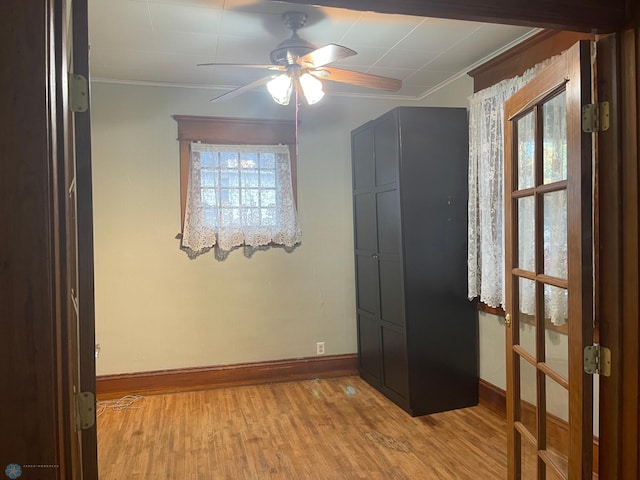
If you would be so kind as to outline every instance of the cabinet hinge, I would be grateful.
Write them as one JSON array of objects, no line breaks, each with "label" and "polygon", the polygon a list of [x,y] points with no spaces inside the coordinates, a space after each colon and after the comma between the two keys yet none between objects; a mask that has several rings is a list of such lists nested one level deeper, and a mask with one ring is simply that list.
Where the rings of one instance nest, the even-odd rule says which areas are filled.
[{"label": "cabinet hinge", "polygon": [[585,347],[584,352],[584,372],[590,374],[598,374],[607,377],[611,375],[611,352],[609,348],[597,344]]},{"label": "cabinet hinge", "polygon": [[69,103],[70,109],[74,112],[87,112],[89,105],[89,93],[88,81],[84,76],[77,74],[70,74],[68,75]]},{"label": "cabinet hinge", "polygon": [[95,397],[92,392],[80,392],[75,394],[76,418],[76,426],[78,430],[85,430],[92,427],[95,423],[96,415],[96,408]]},{"label": "cabinet hinge", "polygon": [[584,132],[588,133],[605,131],[609,129],[609,102],[602,102],[584,105],[582,108],[582,128]]}]

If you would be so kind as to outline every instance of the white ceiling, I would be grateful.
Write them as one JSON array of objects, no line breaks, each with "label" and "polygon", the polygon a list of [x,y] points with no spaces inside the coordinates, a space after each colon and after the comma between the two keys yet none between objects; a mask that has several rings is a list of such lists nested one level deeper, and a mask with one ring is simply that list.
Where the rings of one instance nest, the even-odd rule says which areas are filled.
[{"label": "white ceiling", "polygon": [[402,79],[404,87],[398,92],[385,92],[331,82],[327,94],[360,95],[381,95],[407,99],[421,99],[489,58],[532,35],[538,30],[523,27],[353,11],[334,8],[306,6],[260,0],[89,0],[90,73],[94,80],[198,86],[219,89],[214,96],[267,75],[263,70],[232,67],[197,67],[197,63],[218,62],[251,63],[269,63],[269,52],[291,34],[282,21],[282,14],[287,11],[302,11],[308,14],[307,25],[298,32],[300,36],[319,47],[329,43],[336,43],[356,50],[358,55],[335,62],[332,66]]}]

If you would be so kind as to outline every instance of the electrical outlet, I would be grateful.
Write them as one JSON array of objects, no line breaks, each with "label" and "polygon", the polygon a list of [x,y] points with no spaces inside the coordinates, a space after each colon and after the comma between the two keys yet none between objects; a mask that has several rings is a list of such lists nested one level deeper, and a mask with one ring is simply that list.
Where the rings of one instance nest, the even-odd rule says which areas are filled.
[{"label": "electrical outlet", "polygon": [[319,355],[323,355],[325,352],[325,342],[317,342],[316,347],[316,354]]},{"label": "electrical outlet", "polygon": [[99,343],[95,345],[95,357],[96,359],[100,357],[101,350],[101,346]]}]

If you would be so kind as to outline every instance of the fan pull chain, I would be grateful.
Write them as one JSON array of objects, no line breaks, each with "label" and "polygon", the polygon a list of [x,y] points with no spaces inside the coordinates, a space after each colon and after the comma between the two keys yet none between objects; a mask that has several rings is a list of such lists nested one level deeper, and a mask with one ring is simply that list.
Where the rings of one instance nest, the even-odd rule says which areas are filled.
[{"label": "fan pull chain", "polygon": [[299,98],[298,91],[299,90],[295,89],[295,139],[296,157],[296,161],[298,161],[297,159],[299,158],[298,153],[298,147],[299,143],[298,138],[298,126],[299,104]]}]

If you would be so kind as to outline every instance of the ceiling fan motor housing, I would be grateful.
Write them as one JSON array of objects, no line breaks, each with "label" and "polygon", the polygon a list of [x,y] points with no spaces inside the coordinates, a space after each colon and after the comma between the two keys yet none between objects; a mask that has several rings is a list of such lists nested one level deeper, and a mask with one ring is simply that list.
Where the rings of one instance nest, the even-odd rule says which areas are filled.
[{"label": "ceiling fan motor housing", "polygon": [[313,44],[301,38],[297,34],[297,30],[303,27],[307,20],[307,15],[302,12],[287,12],[283,14],[283,20],[286,26],[294,32],[291,37],[279,43],[277,47],[271,51],[270,56],[271,62],[277,65],[288,66],[296,63],[297,58],[301,57],[317,49]]}]

